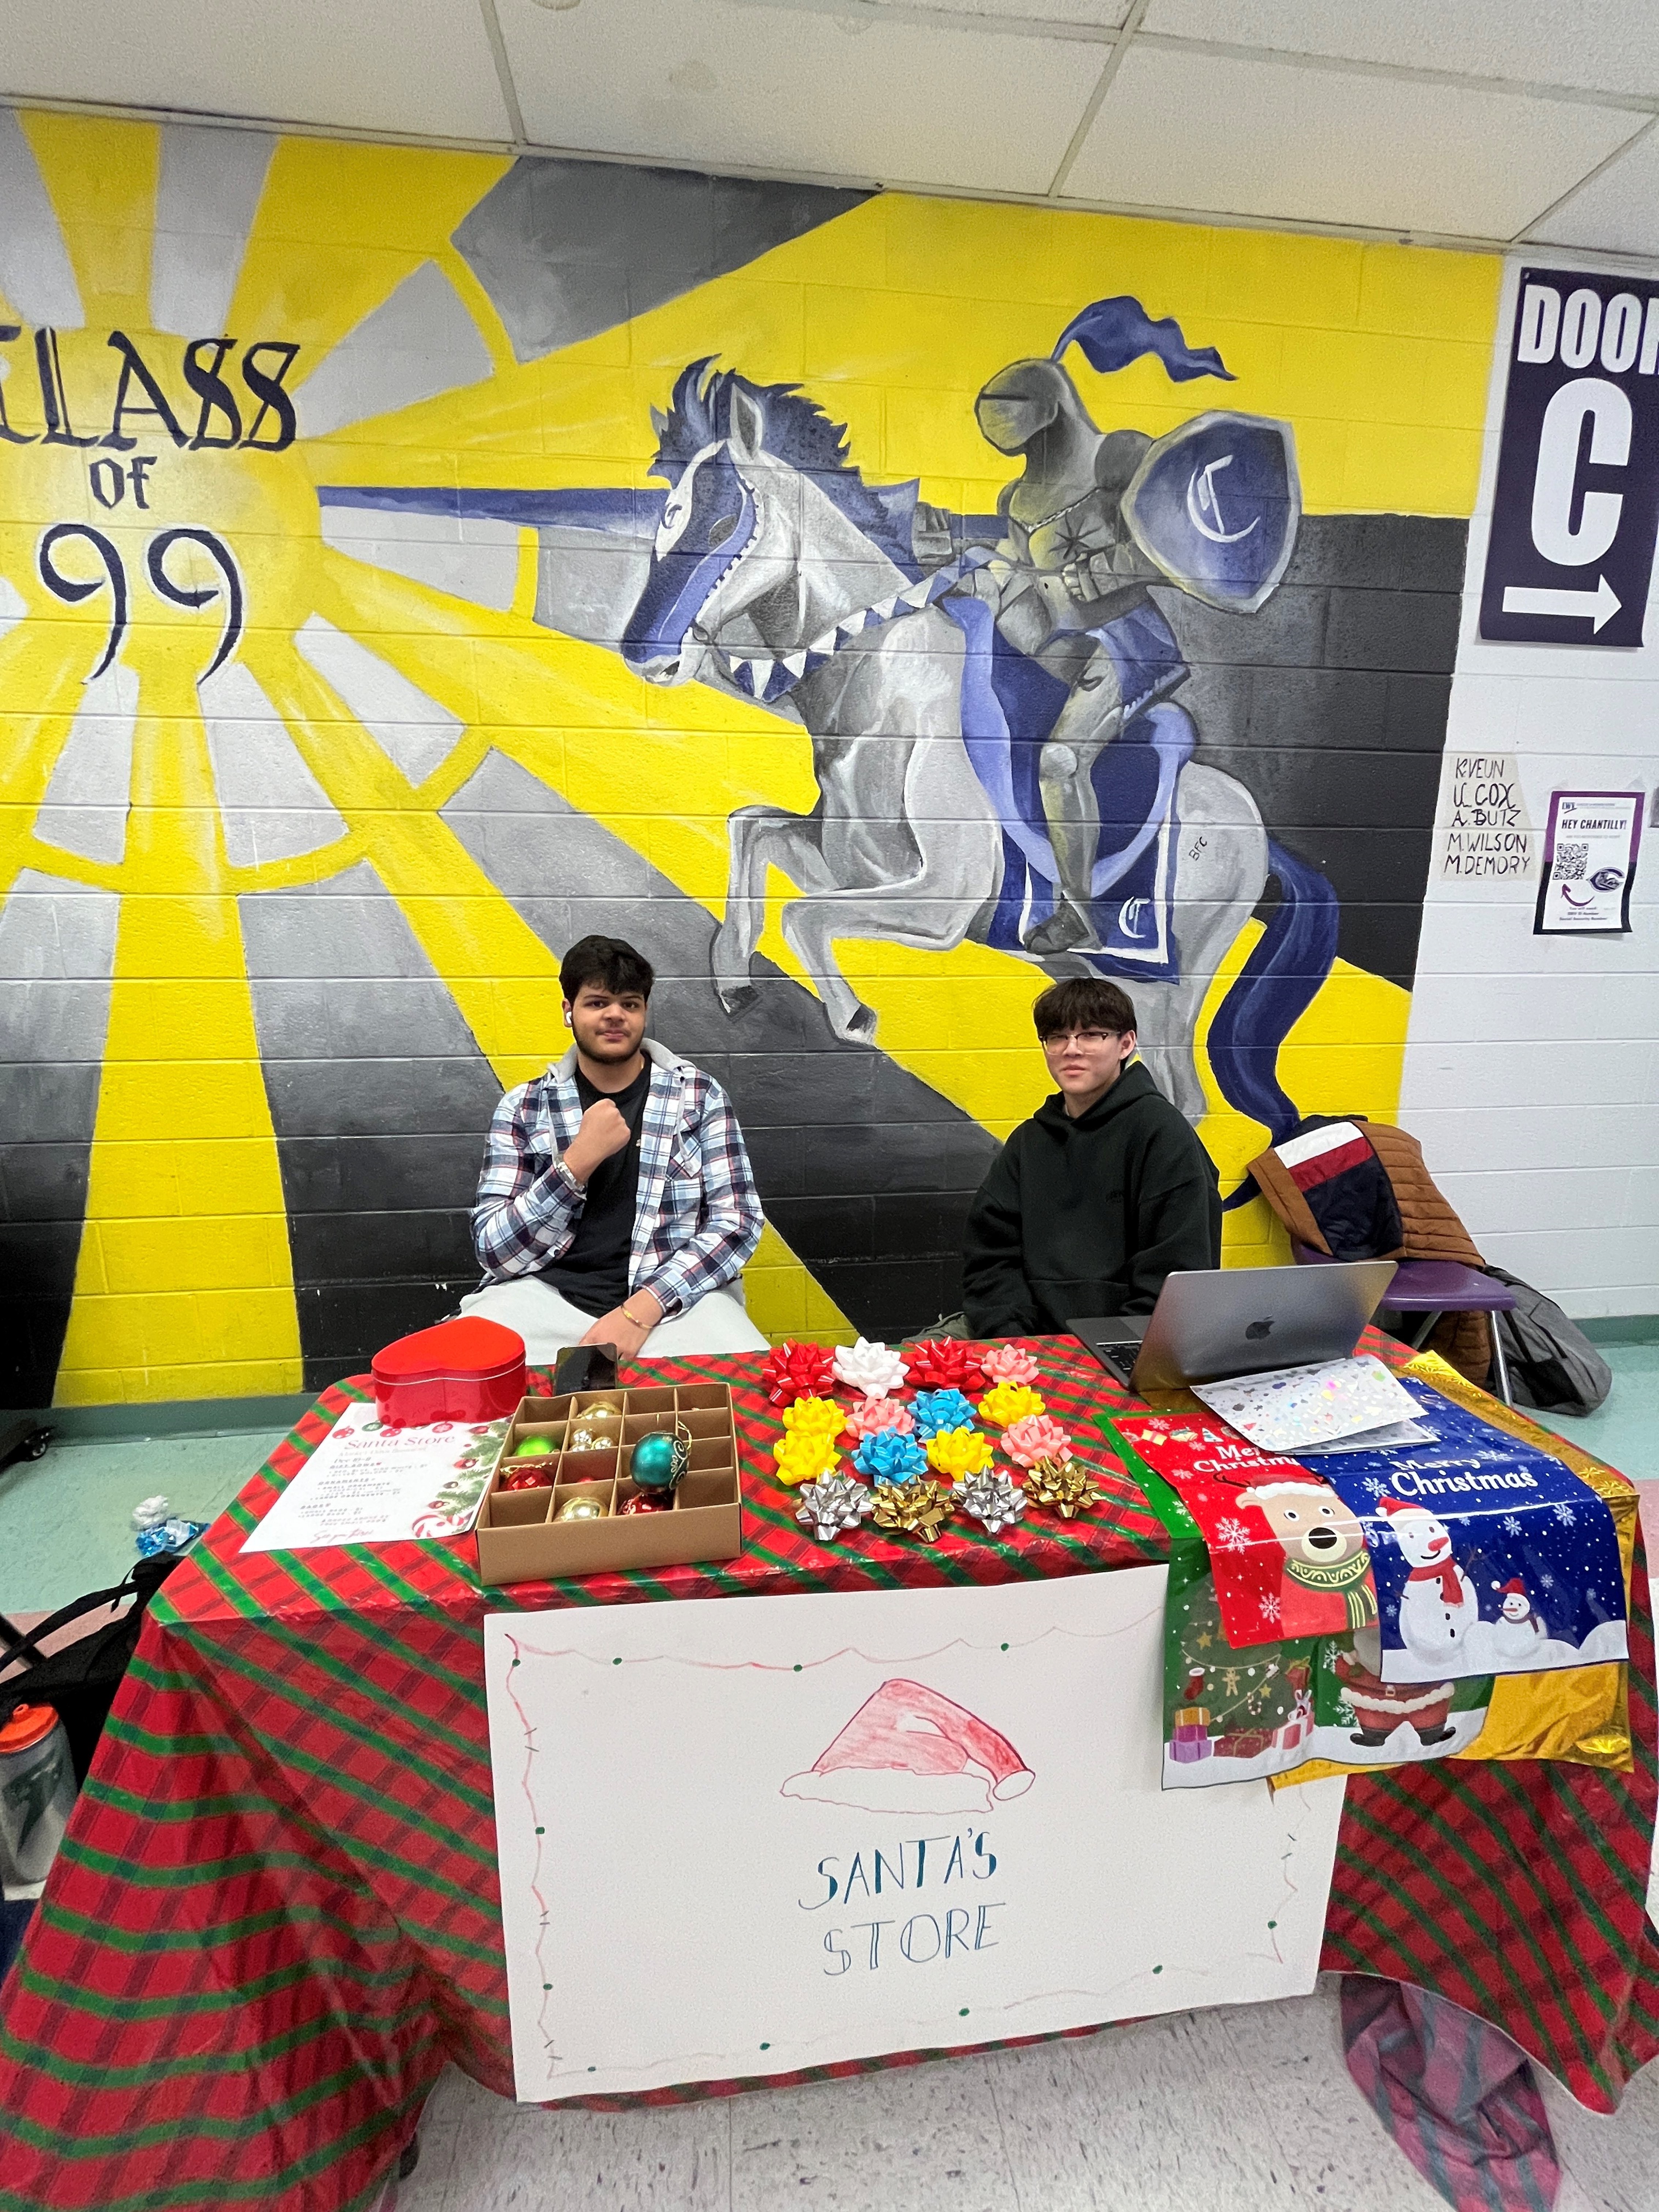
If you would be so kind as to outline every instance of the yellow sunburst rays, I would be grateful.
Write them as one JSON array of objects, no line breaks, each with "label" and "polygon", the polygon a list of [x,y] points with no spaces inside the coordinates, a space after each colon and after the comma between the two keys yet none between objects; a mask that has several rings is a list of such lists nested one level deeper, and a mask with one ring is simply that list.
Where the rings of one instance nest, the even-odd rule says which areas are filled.
[{"label": "yellow sunburst rays", "polygon": [[[99,659],[105,632],[102,618],[89,613],[84,623],[70,629],[27,617],[0,643],[0,700],[27,703],[33,711],[7,714],[0,753],[0,902],[3,902],[21,870],[32,868],[110,889],[118,888],[119,869],[66,854],[35,838],[33,824],[81,701],[87,672]],[[8,562],[0,573],[12,574]]]},{"label": "yellow sunburst rays", "polygon": [[[57,1390],[58,1402],[292,1390],[301,1382],[297,1321],[275,1141],[260,1068],[235,903],[226,882],[212,780],[193,679],[201,658],[200,628],[140,620],[131,629],[119,660],[137,676],[139,692],[125,859],[100,866],[34,841],[29,830],[87,668],[83,647],[109,619],[109,595],[101,590],[73,622],[28,579],[31,616],[19,659],[34,665],[15,694],[40,702],[33,739],[13,748],[5,775],[19,810],[7,823],[6,889],[21,864],[119,890],[122,898],[82,1240]],[[118,328],[140,338],[149,330],[149,282],[161,139],[154,128],[34,113],[21,119],[64,235],[92,337]],[[39,525],[89,514],[83,483],[74,500],[59,469],[53,489],[68,511],[36,517]],[[137,589],[135,533],[114,534]]]},{"label": "yellow sunburst rays", "polygon": [[[290,863],[251,872],[228,866],[195,681],[216,617],[135,626],[121,657],[141,684],[125,860],[112,866],[70,859],[33,837],[33,819],[79,701],[86,629],[31,591],[31,621],[0,647],[0,671],[20,678],[8,694],[37,710],[12,726],[1,777],[0,862],[7,888],[25,864],[120,890],[123,898],[82,1245],[57,1394],[60,1401],[289,1390],[301,1383],[300,1350],[283,1201],[235,902],[237,890],[303,873]],[[277,148],[240,282],[231,329],[301,341],[313,362],[382,301],[436,243],[476,315],[478,289],[446,243],[450,229],[506,166],[499,161],[446,162],[403,150],[287,142]],[[32,114],[24,125],[64,235],[93,338],[117,327],[140,339],[149,331],[149,287],[161,137],[151,127]],[[187,520],[222,529],[245,507],[218,456],[179,468]],[[307,609],[266,605],[250,614],[298,623]],[[138,538],[118,532],[136,590]],[[90,510],[82,484],[65,513],[76,520]],[[204,511],[187,512],[192,478]]]}]

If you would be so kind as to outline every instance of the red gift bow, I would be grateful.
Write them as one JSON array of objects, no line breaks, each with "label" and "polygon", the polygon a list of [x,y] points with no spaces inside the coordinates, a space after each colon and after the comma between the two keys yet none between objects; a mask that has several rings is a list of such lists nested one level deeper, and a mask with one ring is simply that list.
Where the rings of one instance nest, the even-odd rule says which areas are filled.
[{"label": "red gift bow", "polygon": [[822,1346],[799,1342],[788,1342],[772,1350],[763,1364],[761,1378],[771,1404],[784,1407],[799,1398],[829,1395],[834,1387],[833,1352]]},{"label": "red gift bow", "polygon": [[985,1388],[985,1375],[979,1359],[966,1344],[953,1339],[919,1342],[906,1355],[908,1382],[914,1389],[958,1389],[966,1393],[977,1393]]}]

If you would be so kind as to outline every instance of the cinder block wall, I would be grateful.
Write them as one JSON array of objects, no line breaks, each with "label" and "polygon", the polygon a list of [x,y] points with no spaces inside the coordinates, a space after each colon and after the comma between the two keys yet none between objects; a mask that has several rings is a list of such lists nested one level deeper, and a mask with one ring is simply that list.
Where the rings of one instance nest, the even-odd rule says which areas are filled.
[{"label": "cinder block wall", "polygon": [[[761,388],[767,442],[918,582],[997,536],[999,501],[1023,465],[987,441],[975,399],[1012,362],[1047,360],[1079,310],[1126,296],[1227,372],[1174,374],[1155,352],[1100,370],[1073,344],[1063,362],[1089,422],[1162,438],[1218,409],[1288,427],[1304,510],[1278,586],[1248,614],[1157,575],[1139,599],[1169,629],[1198,769],[1158,830],[1152,783],[1111,785],[1106,805],[1157,830],[1136,927],[1199,941],[1198,865],[1224,864],[1239,911],[1225,943],[1161,983],[1126,963],[1162,1041],[1155,1066],[1194,1114],[1231,1188],[1265,1130],[1225,1095],[1210,1026],[1288,891],[1263,871],[1258,823],[1335,912],[1335,945],[1283,1042],[1223,1026],[1302,1111],[1397,1114],[1502,275],[1492,258],[980,204],[21,112],[3,119],[6,445],[0,451],[5,1352],[15,1401],[76,1403],[297,1389],[361,1367],[380,1342],[443,1313],[472,1278],[465,1215],[494,1101],[562,1050],[557,957],[590,927],[629,934],[659,966],[655,1030],[727,1084],[750,1136],[770,1228],[747,1281],[751,1310],[772,1334],[903,1331],[955,1304],[963,1212],[1000,1139],[1046,1089],[1029,1027],[1041,910],[1019,841],[1045,836],[1026,706],[1002,738],[1013,796],[990,795],[983,721],[915,681],[817,745],[784,677],[647,684],[620,650],[663,513],[654,421],[703,360]],[[727,904],[733,815],[758,808],[802,819],[757,866],[750,963]],[[1267,1255],[1259,1207],[1228,1218],[1230,1258]],[[802,522],[802,560],[833,580],[850,557]],[[920,641],[949,616],[870,615]],[[818,950],[802,894],[838,901]],[[1225,533],[1229,479],[1193,495]]]}]

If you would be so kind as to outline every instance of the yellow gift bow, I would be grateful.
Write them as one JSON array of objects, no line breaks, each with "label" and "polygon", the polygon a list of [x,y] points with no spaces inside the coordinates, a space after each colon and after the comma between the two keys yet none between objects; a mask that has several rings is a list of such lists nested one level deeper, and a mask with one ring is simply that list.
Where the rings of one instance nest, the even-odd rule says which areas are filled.
[{"label": "yellow gift bow", "polygon": [[933,1472],[959,1479],[989,1470],[993,1463],[993,1450],[988,1440],[979,1432],[967,1427],[940,1432],[926,1443],[926,1457]]},{"label": "yellow gift bow", "polygon": [[842,1408],[833,1401],[821,1397],[804,1397],[797,1400],[782,1413],[781,1419],[786,1430],[796,1434],[807,1433],[836,1437],[845,1425],[846,1416]]},{"label": "yellow gift bow", "polygon": [[773,1449],[780,1481],[794,1489],[807,1481],[834,1474],[840,1461],[834,1437],[808,1425],[779,1439]]},{"label": "yellow gift bow", "polygon": [[1042,1397],[1028,1385],[999,1382],[979,1401],[980,1416],[996,1428],[1005,1428],[1020,1419],[1046,1412],[1046,1403]]}]

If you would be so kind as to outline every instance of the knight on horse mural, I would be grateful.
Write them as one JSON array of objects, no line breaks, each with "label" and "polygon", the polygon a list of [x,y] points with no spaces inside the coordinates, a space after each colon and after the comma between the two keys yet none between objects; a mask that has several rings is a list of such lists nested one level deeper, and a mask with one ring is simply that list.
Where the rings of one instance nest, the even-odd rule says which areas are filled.
[{"label": "knight on horse mural", "polygon": [[[1177,696],[1190,673],[1179,639],[1182,599],[1248,617],[1277,588],[1295,549],[1301,502],[1289,427],[1237,411],[1204,411],[1162,436],[1097,427],[1064,363],[1073,345],[1103,374],[1151,355],[1176,382],[1231,377],[1220,356],[1126,295],[1095,301],[1067,323],[1048,358],[1017,361],[991,377],[975,402],[979,429],[997,452],[1024,463],[992,514],[957,514],[922,501],[918,483],[873,483],[848,452],[845,429],[797,385],[762,385],[707,356],[688,362],[653,421],[659,443],[649,471],[667,493],[597,487],[462,492],[459,512],[538,530],[538,622],[615,651],[647,684],[703,685],[799,726],[811,743],[817,802],[805,813],[764,801],[732,812],[725,914],[711,948],[712,981],[728,1012],[749,1000],[772,867],[793,886],[779,925],[840,1038],[874,1044],[878,1018],[842,971],[837,945],[862,939],[944,952],[973,940],[1035,964],[1048,976],[1133,980],[1141,1054],[1162,1091],[1194,1124],[1208,1110],[1196,1052],[1206,995],[1273,879],[1279,898],[1206,1026],[1203,1049],[1224,1099],[1277,1138],[1298,1118],[1276,1074],[1279,1047],[1319,990],[1336,954],[1337,900],[1322,873],[1271,838],[1250,791],[1200,757],[1202,733]],[[451,488],[374,493],[375,502],[454,513],[458,495]]]},{"label": "knight on horse mural", "polygon": [[733,813],[726,912],[714,947],[714,983],[728,1008],[746,999],[770,866],[798,887],[781,925],[842,1036],[872,1042],[876,1021],[840,969],[837,941],[871,938],[944,951],[969,938],[1036,963],[1049,975],[1135,978],[1142,1053],[1164,1092],[1194,1122],[1207,1109],[1194,1050],[1202,1002],[1221,963],[1275,876],[1280,901],[1209,1028],[1209,1061],[1228,1103],[1276,1131],[1297,1118],[1275,1073],[1277,1047],[1317,991],[1335,953],[1335,899],[1318,872],[1271,843],[1248,790],[1194,757],[1200,732],[1174,696],[1189,673],[1155,584],[1242,615],[1255,612],[1279,582],[1293,550],[1301,504],[1288,428],[1228,411],[1202,414],[1162,438],[1095,426],[1060,359],[1073,343],[1103,373],[1153,354],[1175,380],[1229,375],[1220,357],[1125,296],[1096,302],[1066,325],[1050,359],[1017,362],[989,380],[976,403],[980,428],[998,451],[1024,459],[994,515],[953,515],[920,501],[917,484],[872,485],[847,455],[842,430],[793,386],[761,386],[702,359],[677,378],[652,471],[670,484],[641,589],[622,631],[623,658],[647,682],[710,684],[799,722],[811,738],[819,803],[808,815],[763,803]]}]

